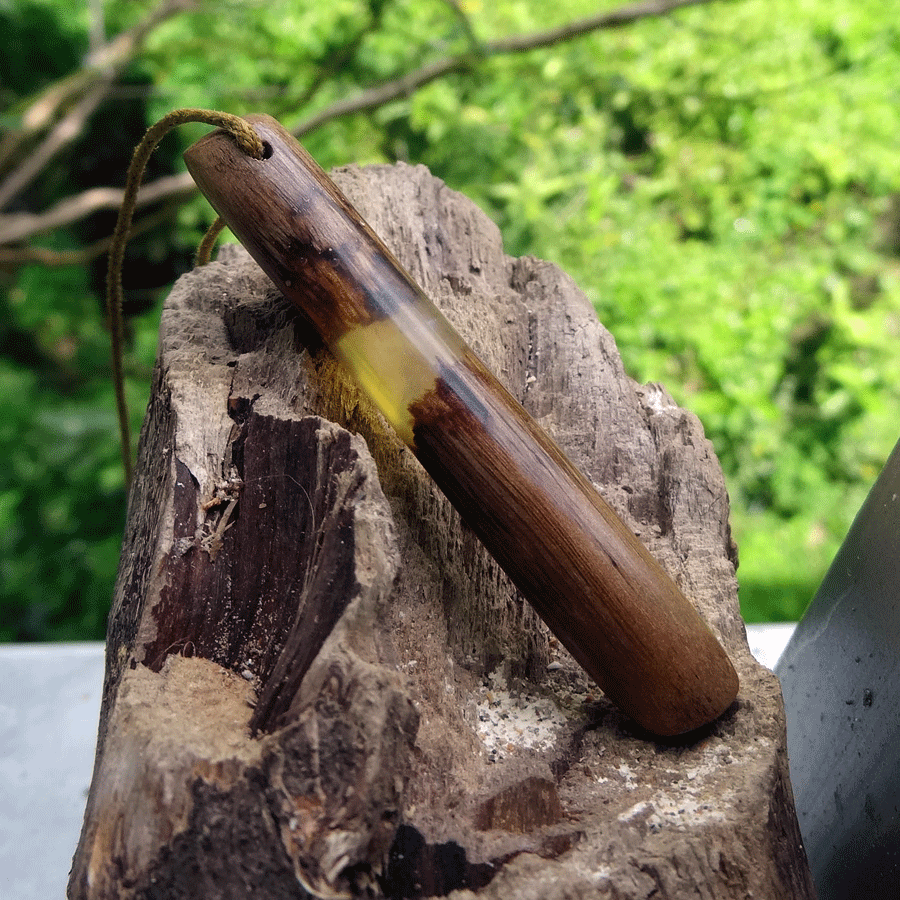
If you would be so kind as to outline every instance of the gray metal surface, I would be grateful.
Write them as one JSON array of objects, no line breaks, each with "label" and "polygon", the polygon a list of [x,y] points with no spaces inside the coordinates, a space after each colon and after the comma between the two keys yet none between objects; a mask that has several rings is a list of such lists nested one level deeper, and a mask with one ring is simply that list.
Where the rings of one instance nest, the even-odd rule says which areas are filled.
[{"label": "gray metal surface", "polygon": [[786,704],[791,776],[801,831],[820,900],[879,900],[900,897],[900,585],[900,448],[898,444],[863,506],[821,586],[777,665]]}]

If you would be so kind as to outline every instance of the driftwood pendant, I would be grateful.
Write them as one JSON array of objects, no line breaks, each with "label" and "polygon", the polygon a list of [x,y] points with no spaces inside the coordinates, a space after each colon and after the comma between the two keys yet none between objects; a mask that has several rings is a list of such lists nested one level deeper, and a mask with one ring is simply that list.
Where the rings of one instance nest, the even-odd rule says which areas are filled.
[{"label": "driftwood pendant", "polygon": [[180,278],[162,310],[158,362],[141,441],[107,643],[107,669],[95,772],[69,888],[71,900],[287,900],[340,895],[411,900],[422,897],[659,900],[698,896],[729,900],[813,897],[791,799],[779,685],[750,655],[739,613],[725,480],[697,418],[677,407],[660,385],[637,385],[626,376],[613,341],[574,282],[548,261],[507,256],[496,228],[476,206],[419,167],[400,165],[336,170],[334,180],[462,335],[650,549],[714,629],[741,676],[741,696],[713,725],[673,741],[648,741],[561,648],[424,470],[242,247],[223,246],[217,261]]},{"label": "driftwood pendant", "polygon": [[544,621],[613,702],[647,730],[663,736],[684,733],[710,722],[731,705],[738,691],[737,673],[714,635],[676,585],[578,470],[486,368],[302,147],[270,116],[249,117],[266,146],[266,158],[257,161],[244,154],[224,131],[209,135],[185,152],[188,168],[203,193],[279,289],[300,307],[330,348],[377,406]]}]

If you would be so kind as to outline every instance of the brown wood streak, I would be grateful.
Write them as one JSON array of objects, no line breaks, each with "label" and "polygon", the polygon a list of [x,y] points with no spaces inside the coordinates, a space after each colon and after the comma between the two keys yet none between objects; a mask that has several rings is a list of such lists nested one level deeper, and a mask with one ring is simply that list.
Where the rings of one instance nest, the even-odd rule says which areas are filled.
[{"label": "brown wood streak", "polygon": [[[679,734],[710,722],[730,705],[738,691],[738,676],[719,643],[689,601],[590,484],[480,361],[468,349],[438,380],[436,388],[412,405],[416,454],[463,517],[555,633],[613,701],[648,730],[661,735]],[[304,311],[329,344],[352,328],[389,316],[402,307],[405,315],[428,304],[418,287],[309,155],[272,118],[248,117],[273,151],[266,160],[250,160],[223,133],[212,134],[184,154],[198,185],[275,284]]]},{"label": "brown wood streak", "polygon": [[[215,132],[199,141],[184,154],[187,165],[198,186],[234,233],[284,294],[302,309],[328,344],[354,326],[365,325],[387,314],[395,300],[422,292],[304,148],[272,117],[259,115],[247,117],[267,144],[279,149],[267,159],[255,160],[243,153],[225,133]],[[381,289],[376,296],[370,291],[373,284]]]},{"label": "brown wood streak", "polygon": [[733,702],[738,686],[736,673],[715,637],[674,583],[593,487],[473,354],[439,381],[437,390],[413,407],[417,456],[463,517],[560,640],[617,705],[650,730],[660,734],[680,734],[712,720]]}]

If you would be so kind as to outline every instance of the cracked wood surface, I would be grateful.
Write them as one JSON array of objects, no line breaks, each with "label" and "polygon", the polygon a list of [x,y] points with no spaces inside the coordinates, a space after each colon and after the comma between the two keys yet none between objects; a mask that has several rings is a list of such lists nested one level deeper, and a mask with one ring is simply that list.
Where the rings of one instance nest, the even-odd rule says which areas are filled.
[{"label": "cracked wood surface", "polygon": [[714,629],[740,672],[742,690],[733,709],[689,741],[650,741],[613,708],[555,642],[416,462],[344,378],[310,332],[240,248],[224,248],[218,261],[179,280],[168,301],[161,326],[159,362],[142,440],[110,630],[97,764],[69,889],[72,898],[383,896],[529,897],[812,897],[813,892],[793,812],[779,685],[750,655],[738,609],[727,495],[720,468],[695,416],[677,407],[660,385],[637,385],[625,375],[615,344],[573,282],[549,262],[506,257],[497,230],[478,209],[422,169],[402,166],[338,170],[338,185],[488,365],[585,473],[668,571]]}]

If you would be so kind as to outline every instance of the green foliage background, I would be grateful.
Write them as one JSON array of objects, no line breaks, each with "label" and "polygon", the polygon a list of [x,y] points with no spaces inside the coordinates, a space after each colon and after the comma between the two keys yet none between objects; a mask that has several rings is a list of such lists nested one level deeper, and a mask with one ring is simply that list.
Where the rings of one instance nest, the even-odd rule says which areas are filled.
[{"label": "green foliage background", "polygon": [[[489,57],[366,114],[334,120],[309,134],[304,143],[324,166],[403,159],[420,163],[483,206],[498,222],[511,255],[527,253],[556,261],[586,290],[636,379],[662,381],[680,403],[698,413],[726,471],[741,559],[739,574],[743,612],[750,621],[798,618],[898,436],[900,301],[900,20],[882,0],[740,0],[699,6],[529,53]],[[117,560],[125,503],[96,273],[83,268],[48,269],[32,265],[0,277],[0,640],[102,638]],[[290,128],[329,103],[446,54],[471,49],[466,22],[441,0],[332,0],[327,4],[233,1],[210,4],[161,26],[132,70],[131,81],[141,85],[140,127],[175,107],[190,105],[274,113]],[[87,42],[88,10],[68,0],[0,2],[0,128],[11,123],[26,96],[77,66]],[[542,29],[597,11],[597,1],[563,0],[551,6],[531,0],[467,0],[461,6],[480,41]],[[133,293],[128,389],[137,429],[146,400],[163,290]],[[199,197],[174,213],[170,227],[141,239],[142,266],[174,257],[184,264],[212,215]],[[38,209],[63,195],[89,146],[56,163],[26,201]],[[149,7],[121,0],[104,6],[109,30],[125,27]],[[87,236],[75,226],[40,242],[59,249],[78,247]],[[104,144],[112,126],[100,116],[88,141]],[[118,171],[103,170],[101,183],[122,183],[126,160]],[[202,132],[185,128],[182,148]]]}]

